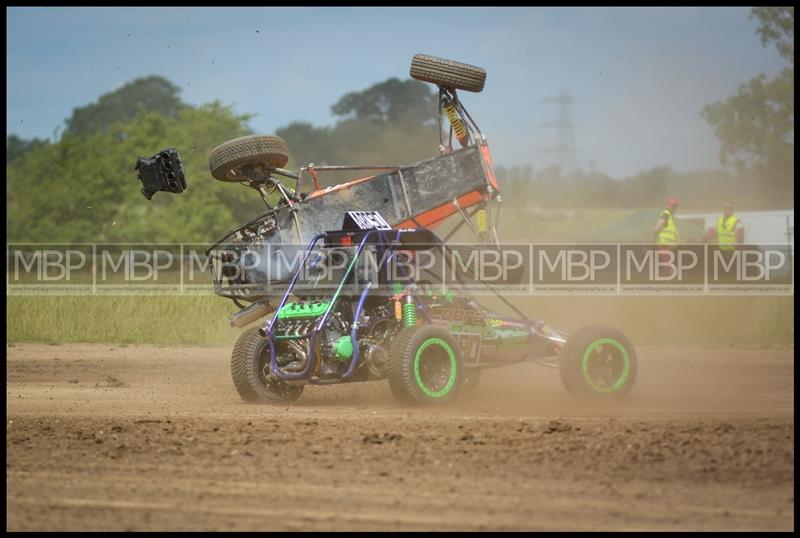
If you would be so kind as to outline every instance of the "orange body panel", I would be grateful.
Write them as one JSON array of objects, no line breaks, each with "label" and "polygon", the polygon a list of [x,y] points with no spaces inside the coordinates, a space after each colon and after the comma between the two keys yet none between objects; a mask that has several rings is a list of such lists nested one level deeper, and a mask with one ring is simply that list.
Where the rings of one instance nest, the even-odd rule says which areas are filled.
[{"label": "orange body panel", "polygon": [[[450,216],[457,213],[458,209],[454,206],[452,202],[448,202],[437,207],[422,213],[413,219],[406,220],[395,226],[395,228],[402,228],[421,227],[434,228]],[[458,202],[462,209],[480,202],[486,199],[485,195],[476,190],[463,195],[458,198]]]},{"label": "orange body panel", "polygon": [[487,178],[489,182],[495,190],[499,191],[499,185],[494,174],[493,167],[493,163],[488,145],[482,144],[479,146],[479,150],[483,158],[486,165]]}]

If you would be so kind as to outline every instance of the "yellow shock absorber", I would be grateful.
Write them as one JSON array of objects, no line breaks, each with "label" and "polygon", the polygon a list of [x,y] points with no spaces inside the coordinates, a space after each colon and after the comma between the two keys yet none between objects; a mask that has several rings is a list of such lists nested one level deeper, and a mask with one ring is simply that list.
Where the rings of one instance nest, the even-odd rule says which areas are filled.
[{"label": "yellow shock absorber", "polygon": [[486,232],[488,228],[488,215],[486,209],[480,209],[476,215],[477,227],[480,232]]},{"label": "yellow shock absorber", "polygon": [[443,104],[443,107],[446,113],[451,126],[458,140],[462,147],[466,146],[468,142],[468,133],[463,121],[459,117],[456,109],[454,105],[448,101]]}]

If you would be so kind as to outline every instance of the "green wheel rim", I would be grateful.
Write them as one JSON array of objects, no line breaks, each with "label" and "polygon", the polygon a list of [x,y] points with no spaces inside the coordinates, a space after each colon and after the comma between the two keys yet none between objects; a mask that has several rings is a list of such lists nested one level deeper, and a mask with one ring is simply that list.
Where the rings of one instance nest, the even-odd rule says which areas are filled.
[{"label": "green wheel rim", "polygon": [[[414,360],[413,367],[416,383],[423,393],[432,398],[441,398],[448,394],[452,389],[455,384],[457,373],[457,363],[454,351],[445,340],[438,338],[431,338],[424,341],[417,351]],[[434,345],[439,346],[445,350],[449,358],[450,373],[447,382],[442,388],[437,391],[432,390],[426,385],[421,376],[420,371],[420,361],[423,354],[426,349]]]},{"label": "green wheel rim", "polygon": [[[601,338],[592,342],[586,349],[583,355],[581,366],[582,373],[585,380],[593,390],[603,393],[613,393],[620,389],[626,382],[630,373],[630,359],[626,348],[619,342],[612,338]],[[610,345],[619,350],[622,361],[622,370],[615,382],[608,386],[598,386],[594,381],[589,373],[589,362],[592,354],[596,349],[603,345]]]}]

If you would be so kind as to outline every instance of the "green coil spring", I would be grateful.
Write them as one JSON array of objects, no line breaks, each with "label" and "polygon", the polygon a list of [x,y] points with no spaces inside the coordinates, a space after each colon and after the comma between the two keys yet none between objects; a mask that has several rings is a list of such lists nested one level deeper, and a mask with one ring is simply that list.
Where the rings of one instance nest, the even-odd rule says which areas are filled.
[{"label": "green coil spring", "polygon": [[413,303],[404,303],[403,306],[403,323],[404,327],[410,327],[416,325],[416,305]]}]

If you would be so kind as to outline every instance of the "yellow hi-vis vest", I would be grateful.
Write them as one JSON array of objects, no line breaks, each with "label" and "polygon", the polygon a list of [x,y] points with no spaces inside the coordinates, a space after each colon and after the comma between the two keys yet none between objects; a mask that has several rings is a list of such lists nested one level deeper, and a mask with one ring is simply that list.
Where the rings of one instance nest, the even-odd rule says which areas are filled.
[{"label": "yellow hi-vis vest", "polygon": [[666,223],[659,232],[657,240],[657,244],[662,245],[677,245],[679,240],[679,234],[671,212],[669,209],[665,209],[660,216],[665,219]]},{"label": "yellow hi-vis vest", "polygon": [[736,243],[736,239],[735,228],[738,222],[738,218],[734,215],[731,215],[726,221],[724,215],[718,219],[716,227],[717,235],[717,240],[720,250],[734,250]]}]

